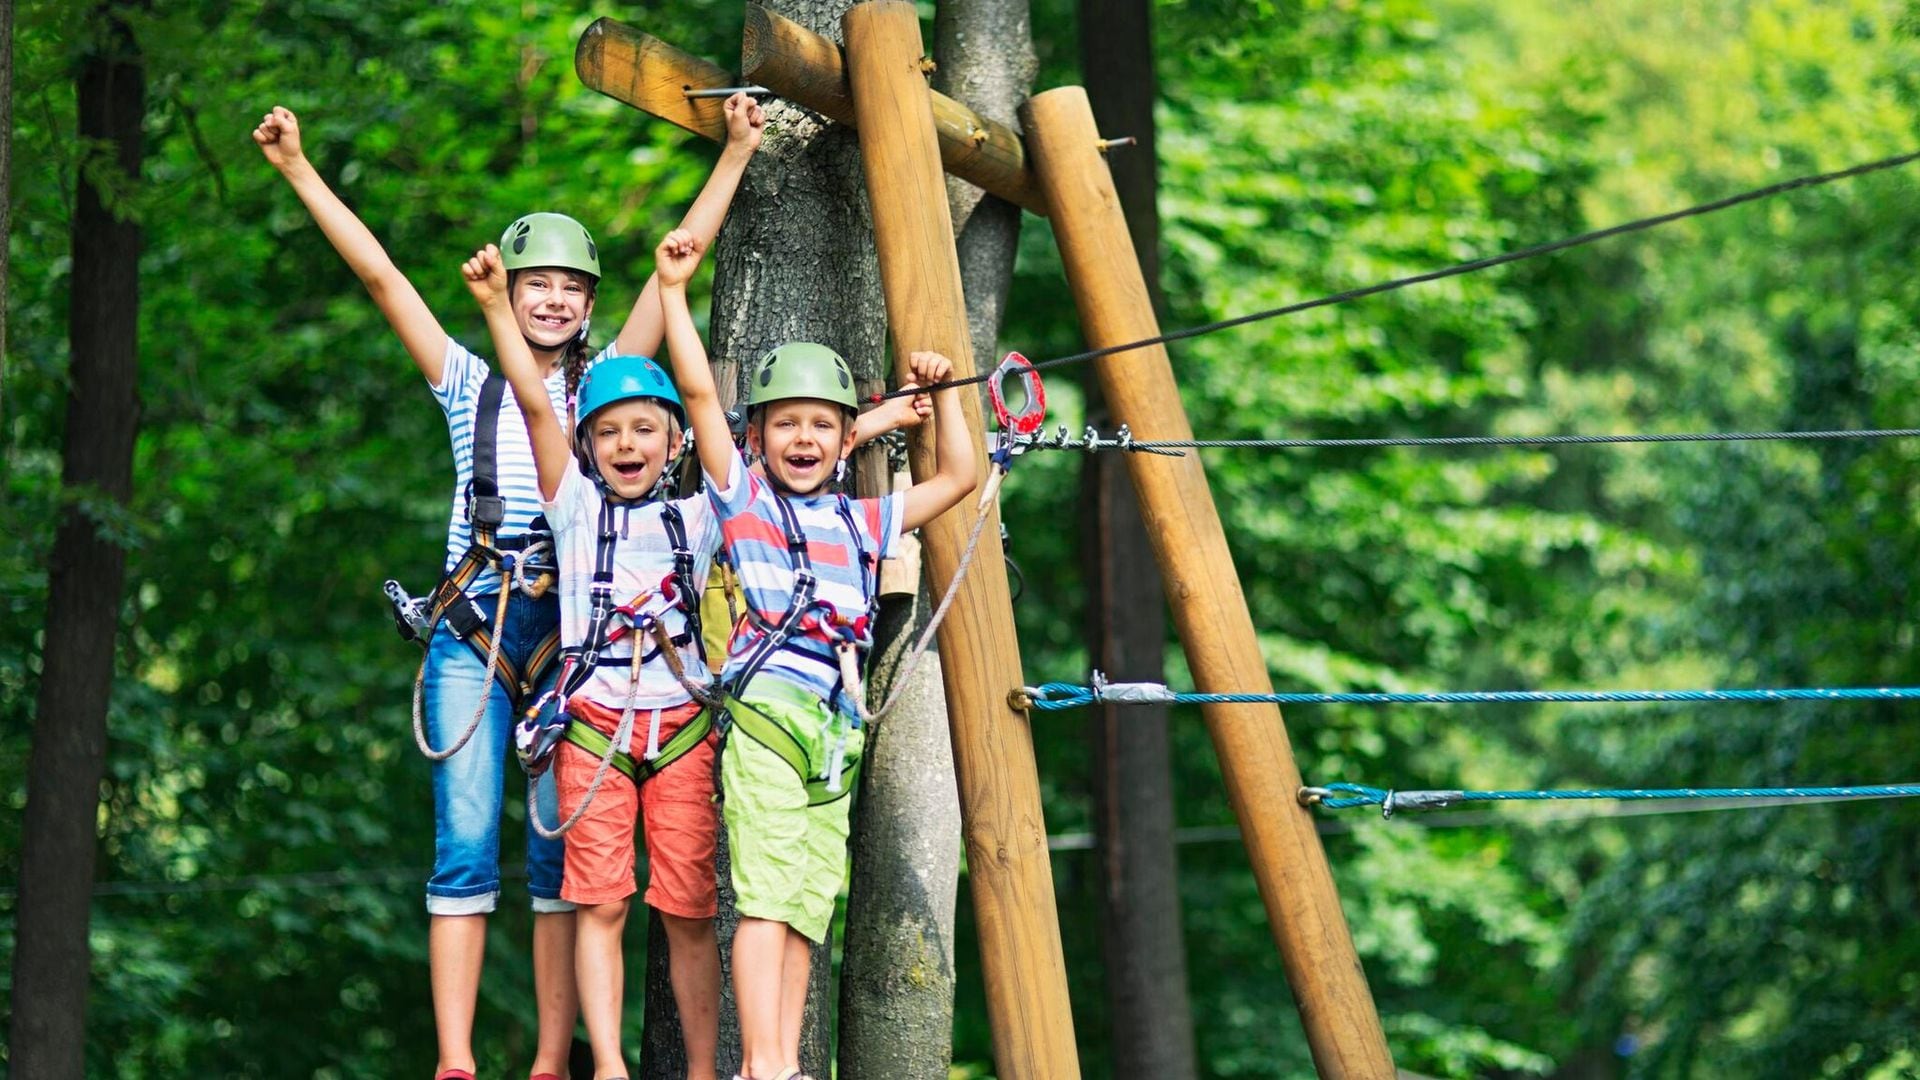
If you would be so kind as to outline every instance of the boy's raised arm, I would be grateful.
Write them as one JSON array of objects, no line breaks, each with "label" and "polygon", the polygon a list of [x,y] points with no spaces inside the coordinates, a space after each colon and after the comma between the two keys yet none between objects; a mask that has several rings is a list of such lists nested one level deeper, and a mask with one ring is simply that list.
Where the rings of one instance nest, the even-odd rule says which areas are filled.
[{"label": "boy's raised arm", "polygon": [[507,379],[525,420],[543,500],[555,500],[567,468],[573,463],[567,434],[552,406],[538,366],[513,315],[506,272],[497,247],[490,243],[463,264],[462,273],[485,315],[502,373]]},{"label": "boy's raised arm", "polygon": [[252,134],[267,160],[283,175],[333,246],[362,282],[424,376],[438,388],[444,375],[447,335],[410,282],[394,264],[373,234],[327,185],[303,153],[297,117],[290,110],[276,105]]},{"label": "boy's raised arm", "polygon": [[726,417],[708,363],[708,357],[688,307],[686,285],[698,265],[705,246],[687,230],[673,230],[656,249],[656,276],[659,280],[666,338],[676,385],[684,404],[703,472],[714,481],[726,483],[736,455]]},{"label": "boy's raised arm", "polygon": [[[945,512],[974,490],[977,483],[977,463],[957,390],[950,388],[932,392],[936,446],[936,473],[909,488],[905,493],[901,526],[903,530],[915,529]],[[914,352],[909,362],[914,379],[925,386],[946,381],[952,374],[952,361],[935,352]]]},{"label": "boy's raised arm", "polygon": [[[761,105],[742,92],[724,102],[728,138],[717,163],[696,200],[681,221],[680,227],[697,239],[703,249],[712,246],[750,159],[760,143],[765,117]],[[658,273],[650,276],[616,339],[616,350],[623,355],[655,356],[661,345],[664,329]]]},{"label": "boy's raised arm", "polygon": [[[923,393],[904,397],[888,399],[858,415],[853,426],[853,444],[856,448],[892,431],[919,427],[931,413],[932,405],[928,395]],[[902,390],[913,389],[917,384],[911,382],[902,386]]]}]

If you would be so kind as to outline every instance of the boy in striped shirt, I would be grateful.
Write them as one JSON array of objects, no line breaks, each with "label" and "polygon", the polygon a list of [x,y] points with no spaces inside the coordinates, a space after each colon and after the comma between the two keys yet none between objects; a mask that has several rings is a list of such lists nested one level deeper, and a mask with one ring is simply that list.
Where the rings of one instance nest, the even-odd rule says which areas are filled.
[{"label": "boy in striped shirt", "polygon": [[[686,298],[686,287],[705,246],[686,230],[675,230],[656,251],[668,348],[715,513],[746,595],[746,618],[735,634],[722,678],[733,726],[721,758],[724,809],[740,923],[732,946],[733,974],[743,1040],[743,1080],[791,1080],[798,1075],[799,1031],[809,968],[809,943],[825,940],[844,871],[852,781],[864,740],[858,669],[865,656],[879,561],[890,555],[900,536],[952,508],[975,487],[976,461],[955,390],[933,393],[937,472],[908,490],[877,499],[849,500],[830,486],[851,449],[857,401],[845,359],[823,345],[795,341],[770,352],[752,372],[748,400],[748,447],[764,461],[764,477],[749,472],[730,432]],[[922,351],[909,359],[914,379],[922,385],[943,382],[952,372],[950,359]]]}]

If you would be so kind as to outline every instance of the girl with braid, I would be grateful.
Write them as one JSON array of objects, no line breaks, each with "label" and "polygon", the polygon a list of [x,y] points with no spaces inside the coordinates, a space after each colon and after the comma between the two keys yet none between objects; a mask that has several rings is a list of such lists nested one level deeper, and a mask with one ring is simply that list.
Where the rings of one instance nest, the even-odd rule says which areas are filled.
[{"label": "girl with braid", "polygon": [[[560,623],[557,589],[535,596],[503,579],[498,562],[489,562],[463,588],[459,608],[487,632],[431,633],[424,672],[424,747],[433,763],[435,862],[426,889],[438,1080],[473,1080],[472,1038],[488,915],[497,905],[499,890],[499,823],[517,699],[533,700],[550,688],[557,664],[522,687],[510,686],[468,642],[484,636],[498,648],[499,670],[524,670]],[[497,551],[521,549],[536,532],[541,497],[524,419],[511,393],[500,397],[496,417],[479,417],[492,370],[488,362],[451,338],[371,232],[327,185],[302,151],[300,125],[292,111],[275,106],[252,136],[368,291],[447,414],[456,473],[445,566],[451,574],[470,547],[475,433],[493,432],[499,502],[483,497],[497,523]],[[535,360],[553,408],[566,416],[569,397],[594,356],[586,343],[600,275],[598,248],[582,224],[560,213],[531,213],[511,223],[500,240],[514,324]],[[539,1033],[531,1080],[564,1078],[576,1015],[574,905],[561,898],[563,844],[529,832],[527,862],[535,927],[533,950]],[[724,103],[729,137],[712,174],[683,221],[683,228],[711,242],[761,136],[763,112],[743,93]],[[663,337],[658,283],[650,278],[608,353],[652,355]],[[537,796],[544,821],[554,819],[559,803],[552,772],[547,774]]]}]

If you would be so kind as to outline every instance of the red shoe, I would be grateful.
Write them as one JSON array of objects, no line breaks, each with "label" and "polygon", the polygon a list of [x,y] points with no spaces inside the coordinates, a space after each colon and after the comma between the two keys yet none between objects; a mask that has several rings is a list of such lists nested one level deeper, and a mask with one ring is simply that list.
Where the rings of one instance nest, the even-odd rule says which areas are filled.
[{"label": "red shoe", "polygon": [[434,1080],[476,1080],[472,1072],[461,1069],[449,1069],[437,1074]]}]

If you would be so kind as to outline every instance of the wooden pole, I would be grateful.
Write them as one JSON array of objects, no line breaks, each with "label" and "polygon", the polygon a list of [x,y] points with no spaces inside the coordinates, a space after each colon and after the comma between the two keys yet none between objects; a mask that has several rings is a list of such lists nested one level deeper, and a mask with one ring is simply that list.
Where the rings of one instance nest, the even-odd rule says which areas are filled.
[{"label": "wooden pole", "polygon": [[727,138],[723,99],[687,97],[687,90],[705,90],[740,85],[740,81],[718,66],[616,20],[601,17],[583,32],[576,46],[575,66],[583,85],[723,145]]},{"label": "wooden pole", "polygon": [[[1302,782],[1276,705],[1206,705],[1204,714],[1317,1067],[1322,1077],[1392,1080],[1394,1067],[1310,812],[1295,799]],[[1054,232],[1088,343],[1097,348],[1153,337],[1160,332],[1110,175],[1097,146],[1100,137],[1084,89],[1068,86],[1033,97],[1021,112],[1035,175],[1052,210]],[[1129,454],[1127,460],[1196,686],[1210,692],[1269,692],[1271,684],[1200,458]],[[1193,438],[1164,347],[1154,346],[1101,358],[1095,369],[1116,421],[1128,424],[1137,440]]]},{"label": "wooden pole", "polygon": [[[743,78],[766,86],[781,96],[847,125],[858,126],[845,60],[839,45],[772,11],[748,1],[743,36],[742,59]],[[1032,180],[1019,135],[999,122],[981,116],[966,105],[937,92],[930,93],[940,158],[947,172],[1043,217],[1047,211]]]},{"label": "wooden pole", "polygon": [[[985,538],[939,635],[969,867],[968,879],[977,915],[997,1073],[1004,1080],[1076,1080],[1079,1072],[1031,732],[1007,699],[1022,677],[1006,573],[994,550],[998,508],[989,505]],[[848,63],[896,368],[904,379],[909,353],[932,348],[953,359],[957,378],[975,371],[952,231],[915,6],[906,0],[875,0],[855,6],[843,17]],[[921,530],[934,593],[948,588],[975,518],[972,498]],[[926,476],[932,463],[930,433],[914,438],[912,462],[916,478]],[[969,430],[984,432],[979,398],[962,395]]]}]

